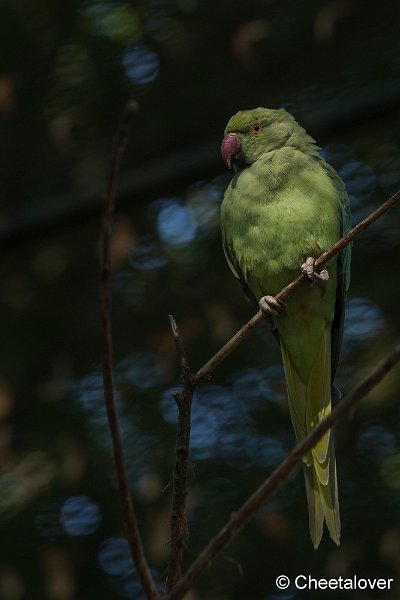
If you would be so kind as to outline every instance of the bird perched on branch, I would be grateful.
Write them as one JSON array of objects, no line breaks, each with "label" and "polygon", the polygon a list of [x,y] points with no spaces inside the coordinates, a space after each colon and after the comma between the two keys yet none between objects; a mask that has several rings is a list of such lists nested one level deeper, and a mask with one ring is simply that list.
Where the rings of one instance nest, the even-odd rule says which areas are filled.
[{"label": "bird perched on branch", "polygon": [[[344,235],[350,228],[349,204],[345,186],[333,168],[323,160],[314,141],[287,111],[258,108],[239,112],[230,119],[226,128],[221,150],[224,163],[236,172],[224,195],[221,211],[224,251],[231,270],[240,282],[247,296],[271,317],[281,347],[291,416],[296,436],[300,442],[330,411],[332,395],[339,392],[333,384],[342,341],[345,300],[350,278],[350,246],[321,269],[314,268],[315,259]],[[303,459],[309,514],[310,535],[315,548],[320,544],[325,520],[333,541],[340,544],[340,521],[333,433],[330,429]],[[300,268],[308,280],[284,304],[275,300],[273,296],[299,275]]]}]

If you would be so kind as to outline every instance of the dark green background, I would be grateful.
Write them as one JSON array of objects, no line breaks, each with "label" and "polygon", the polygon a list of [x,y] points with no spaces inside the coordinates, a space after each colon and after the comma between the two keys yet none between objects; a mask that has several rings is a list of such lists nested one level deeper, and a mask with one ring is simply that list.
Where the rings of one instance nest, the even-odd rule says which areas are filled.
[{"label": "dark green background", "polygon": [[[258,106],[287,106],[314,137],[347,184],[355,222],[391,195],[400,185],[399,107],[400,103],[400,8],[397,1],[232,1],[187,0],[142,2],[34,0],[0,0],[0,242],[1,246],[0,455],[0,596],[1,600],[89,600],[142,598],[123,535],[101,389],[99,336],[98,251],[101,198],[112,139],[122,108],[130,97],[138,100],[141,107],[132,127],[121,179],[114,239],[114,339],[118,397],[131,482],[149,560],[159,582],[164,578],[168,555],[168,521],[176,413],[171,393],[180,385],[168,320],[170,312],[178,319],[193,368],[200,367],[253,312],[225,264],[220,242],[218,205],[228,180],[218,150],[226,122],[236,110]],[[329,592],[279,592],[274,585],[277,575],[392,577],[396,583],[391,592],[330,592],[330,596],[358,600],[399,598],[400,514],[399,371],[388,377],[336,431],[338,471],[343,528],[342,544],[338,550],[327,536],[316,553],[309,539],[304,483],[300,474],[290,479],[196,585],[190,600],[283,600],[324,597]],[[268,329],[262,325],[216,371],[212,380],[198,391],[194,401],[189,506],[191,536],[184,562],[187,566],[209,539],[294,445],[279,351]],[[353,273],[338,384],[346,393],[398,342],[400,323],[398,307],[400,246],[399,208],[364,232],[353,248]]]}]

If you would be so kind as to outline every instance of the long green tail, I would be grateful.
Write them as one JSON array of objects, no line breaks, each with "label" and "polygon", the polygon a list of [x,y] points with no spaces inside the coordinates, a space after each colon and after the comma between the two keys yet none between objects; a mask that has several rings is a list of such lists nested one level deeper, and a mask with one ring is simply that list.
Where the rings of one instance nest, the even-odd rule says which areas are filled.
[{"label": "long green tail", "polygon": [[[284,342],[281,337],[281,348],[287,385],[291,416],[297,439],[301,441],[331,410],[331,357],[330,328],[326,328],[323,334],[317,355],[306,381],[301,378],[296,369]],[[340,520],[335,456],[333,434],[331,430],[326,433],[312,450],[303,458],[306,488],[309,511],[309,527],[314,548],[318,547],[322,538],[324,519],[332,538],[338,546],[340,542]]]}]

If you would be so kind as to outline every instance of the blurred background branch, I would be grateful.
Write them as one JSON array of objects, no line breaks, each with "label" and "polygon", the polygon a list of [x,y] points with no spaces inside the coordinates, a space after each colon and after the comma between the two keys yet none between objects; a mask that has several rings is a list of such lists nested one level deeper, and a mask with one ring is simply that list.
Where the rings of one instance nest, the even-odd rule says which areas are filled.
[{"label": "blurred background branch", "polygon": [[[154,194],[163,193],[165,189],[174,189],[197,178],[201,178],[206,173],[218,173],[222,166],[219,150],[224,126],[221,124],[221,136],[210,139],[206,139],[180,150],[125,169],[120,178],[119,202],[121,206],[128,204],[135,198],[140,202]],[[4,215],[0,227],[0,247],[5,248],[24,241],[29,237],[33,237],[65,228],[81,220],[94,218],[100,213],[102,205],[102,187],[94,188],[89,195],[71,195],[65,198],[42,198],[39,205],[28,211],[9,211],[9,215]],[[324,107],[316,114],[306,114],[300,117],[301,124],[312,136],[321,141],[332,135],[346,130],[349,126],[368,125],[373,119],[379,117],[383,110],[388,117],[392,111],[398,112],[400,105],[400,92],[397,85],[366,90],[361,98],[352,94],[343,99],[343,104]],[[252,101],[254,105],[259,104],[261,100],[255,96]]]}]

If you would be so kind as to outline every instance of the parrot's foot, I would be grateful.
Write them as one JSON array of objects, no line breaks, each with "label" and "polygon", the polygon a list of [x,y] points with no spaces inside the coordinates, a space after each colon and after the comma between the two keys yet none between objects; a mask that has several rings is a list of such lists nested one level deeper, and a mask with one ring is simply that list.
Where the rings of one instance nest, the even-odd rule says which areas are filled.
[{"label": "parrot's foot", "polygon": [[329,277],[328,271],[325,265],[324,265],[316,270],[315,267],[315,259],[312,257],[307,257],[306,262],[301,265],[302,273],[308,278],[312,285],[314,283],[324,284],[328,281]]},{"label": "parrot's foot", "polygon": [[283,309],[286,306],[284,302],[277,300],[271,295],[266,295],[260,299],[259,303],[259,307],[262,312],[269,317],[277,316],[279,311]]}]

